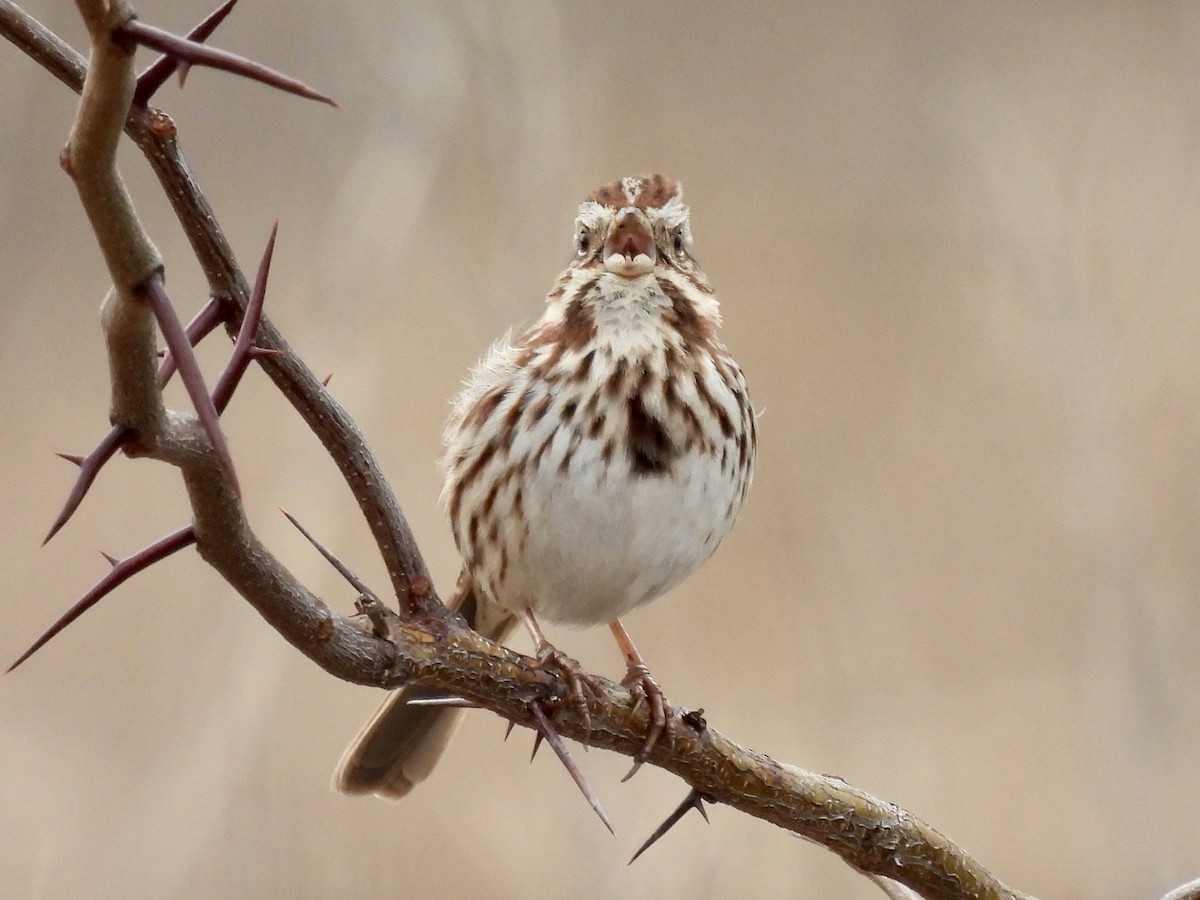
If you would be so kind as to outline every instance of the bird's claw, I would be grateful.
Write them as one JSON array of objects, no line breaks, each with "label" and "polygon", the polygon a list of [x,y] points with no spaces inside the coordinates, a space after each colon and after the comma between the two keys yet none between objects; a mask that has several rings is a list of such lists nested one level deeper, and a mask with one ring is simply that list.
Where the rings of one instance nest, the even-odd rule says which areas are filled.
[{"label": "bird's claw", "polygon": [[650,675],[646,666],[641,663],[630,664],[622,684],[630,690],[634,698],[633,714],[636,714],[644,702],[648,706],[649,726],[645,742],[641,750],[635,758],[635,765],[622,781],[628,781],[646,760],[664,733],[670,736],[671,718],[669,714],[670,707],[661,688]]},{"label": "bird's claw", "polygon": [[546,701],[545,706],[553,711],[568,705],[574,708],[583,721],[589,740],[591,736],[591,720],[584,689],[585,685],[594,692],[599,692],[599,686],[596,679],[585,671],[579,662],[563,653],[551,645],[547,644],[537,650],[537,658],[541,667],[555,672],[561,676],[567,684],[568,692],[566,696]]}]

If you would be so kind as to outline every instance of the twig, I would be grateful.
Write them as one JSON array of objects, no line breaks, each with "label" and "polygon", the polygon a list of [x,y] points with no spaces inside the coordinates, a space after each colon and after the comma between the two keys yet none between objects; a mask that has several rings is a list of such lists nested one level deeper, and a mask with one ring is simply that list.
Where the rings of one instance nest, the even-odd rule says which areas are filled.
[{"label": "twig", "polygon": [[[91,452],[85,456],[63,453],[56,454],[79,467],[80,471],[59,513],[42,542],[43,546],[48,543],[69,520],[77,510],[100,471],[127,440],[133,436],[133,431],[126,426],[118,424],[114,426]],[[221,322],[221,308],[219,302],[211,298],[185,328],[189,343],[194,346]],[[167,350],[158,369],[158,384],[160,388],[166,385],[177,369],[173,355]]]}]

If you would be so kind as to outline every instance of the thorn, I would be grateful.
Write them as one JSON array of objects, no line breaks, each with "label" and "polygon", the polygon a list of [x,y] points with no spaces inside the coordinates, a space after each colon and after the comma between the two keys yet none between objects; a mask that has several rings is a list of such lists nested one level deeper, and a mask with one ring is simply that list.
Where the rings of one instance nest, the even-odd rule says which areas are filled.
[{"label": "thorn", "polygon": [[503,741],[507,741],[512,732],[514,728],[516,723],[510,720],[507,725]]},{"label": "thorn", "polygon": [[[224,470],[232,491],[240,499],[241,493],[229,448],[220,425],[213,399],[209,393],[185,331],[165,290],[162,273],[156,271],[142,284],[142,290],[150,305],[164,338],[174,357],[182,379],[201,423]],[[137,24],[137,20],[131,20],[130,25]]]},{"label": "thorn", "polygon": [[389,636],[390,632],[386,616],[386,610],[376,594],[351,570],[342,561],[326,548],[293,516],[286,509],[280,508],[281,512],[337,571],[359,592],[358,606],[370,619],[376,636],[385,638]]},{"label": "thorn", "polygon": [[476,702],[463,698],[450,696],[442,697],[419,697],[406,700],[404,705],[410,707],[469,708],[480,708]]},{"label": "thorn", "polygon": [[322,379],[322,385],[327,388],[329,384],[333,377],[334,373],[332,371],[326,375],[324,379]]},{"label": "thorn", "polygon": [[[216,297],[211,296],[205,304],[188,323],[184,330],[190,346],[194,347],[223,321],[225,315],[220,302]],[[164,359],[158,374],[158,384],[160,388],[166,385],[176,372],[176,364],[170,350],[162,350],[159,355]]]},{"label": "thorn", "polygon": [[102,467],[107,463],[124,442],[132,436],[132,431],[124,426],[114,425],[107,434],[86,458],[79,462],[80,470],[62,509],[42,542],[42,546],[46,545],[66,523],[78,508]]},{"label": "thorn", "polygon": [[644,760],[639,758],[635,758],[634,764],[627,774],[621,779],[621,783],[626,783],[634,777],[643,765]]},{"label": "thorn", "polygon": [[663,836],[691,809],[696,808],[708,823],[708,817],[703,805],[705,797],[697,790],[693,788],[684,800],[652,834],[630,859],[628,865],[630,865],[651,846]]},{"label": "thorn", "polygon": [[282,351],[274,348],[268,348],[256,346],[251,346],[247,352],[251,359],[255,360],[279,356],[283,355]]},{"label": "thorn", "polygon": [[131,19],[114,30],[114,34],[120,34],[140,45],[150,47],[175,58],[178,64],[202,65],[224,70],[277,88],[281,90],[324,103],[338,109],[338,103],[299,81],[261,64],[225,51],[217,50],[191,40],[185,39],[136,19]]},{"label": "thorn", "polygon": [[[101,468],[106,464],[125,441],[132,436],[132,431],[120,425],[114,425],[106,436],[91,452],[87,457],[58,453],[60,457],[79,466],[81,470],[59,516],[42,542],[43,546],[50,541],[76,511]],[[211,297],[186,326],[185,331],[190,345],[194,346],[215,328],[222,320],[223,314],[219,300],[215,297]],[[176,371],[175,361],[169,351],[159,351],[164,358],[159,369],[158,384],[161,389]]]},{"label": "thorn", "polygon": [[364,582],[338,558],[321,544],[294,516],[284,508],[280,507],[280,511],[288,520],[318,551],[357,591],[378,603],[377,599]]},{"label": "thorn", "polygon": [[543,740],[543,736],[540,731],[535,734],[535,738],[530,757],[531,764],[535,758]]},{"label": "thorn", "polygon": [[255,338],[262,316],[267,284],[278,228],[278,219],[273,226],[258,269],[254,286],[247,304],[229,362],[221,375],[213,392],[213,405],[219,411],[224,411],[255,353]]},{"label": "thorn", "polygon": [[83,597],[61,616],[6,670],[6,674],[13,671],[55,636],[114,589],[131,577],[170,555],[196,542],[195,526],[189,525],[160,539],[134,554],[116,563],[104,577],[85,593]]},{"label": "thorn", "polygon": [[114,567],[119,564],[120,560],[116,557],[110,554],[103,550],[99,551],[103,557],[109,562],[110,566]]},{"label": "thorn", "polygon": [[[138,76],[133,101],[134,105],[145,106],[151,98],[176,69],[177,63],[170,55],[164,55],[149,66]],[[226,0],[228,1],[211,13],[187,34],[188,39],[197,42],[203,42],[209,37],[233,9],[238,0]]]},{"label": "thorn", "polygon": [[187,76],[191,69],[191,63],[186,61],[180,60],[177,68],[179,87],[181,91],[185,87]]},{"label": "thorn", "polygon": [[613,828],[599,801],[567,750],[561,738],[553,727],[542,708],[540,703],[535,701],[528,704],[528,708],[536,722],[539,732],[554,751],[583,794],[585,798],[611,834],[615,835]]}]

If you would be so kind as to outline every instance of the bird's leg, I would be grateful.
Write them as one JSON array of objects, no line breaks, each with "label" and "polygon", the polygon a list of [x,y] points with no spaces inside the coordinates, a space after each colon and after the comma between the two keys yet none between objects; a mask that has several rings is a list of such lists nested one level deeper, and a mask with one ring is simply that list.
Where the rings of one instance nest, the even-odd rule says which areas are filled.
[{"label": "bird's leg", "polygon": [[647,758],[662,735],[667,732],[670,719],[667,714],[669,706],[661,689],[651,677],[645,663],[625,628],[619,620],[613,620],[610,624],[610,629],[624,656],[627,666],[627,673],[622,682],[635,696],[635,711],[644,699],[649,708],[650,725],[644,746],[636,758],[635,766],[625,779],[630,778]]},{"label": "bird's leg", "polygon": [[556,670],[566,680],[569,690],[567,697],[556,702],[573,704],[583,720],[586,729],[590,736],[591,728],[590,715],[583,689],[584,683],[596,690],[595,681],[583,669],[579,662],[562,653],[547,640],[529,607],[525,607],[520,614],[521,620],[534,641],[536,658],[543,667]]}]

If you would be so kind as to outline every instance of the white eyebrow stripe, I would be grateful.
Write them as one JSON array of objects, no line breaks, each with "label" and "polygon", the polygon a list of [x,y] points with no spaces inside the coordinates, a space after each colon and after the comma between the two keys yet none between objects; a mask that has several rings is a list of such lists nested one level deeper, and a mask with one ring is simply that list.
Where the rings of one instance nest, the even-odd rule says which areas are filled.
[{"label": "white eyebrow stripe", "polygon": [[589,200],[580,204],[578,214],[578,221],[583,224],[593,228],[602,222],[608,216],[610,211],[602,204],[593,200]]}]

